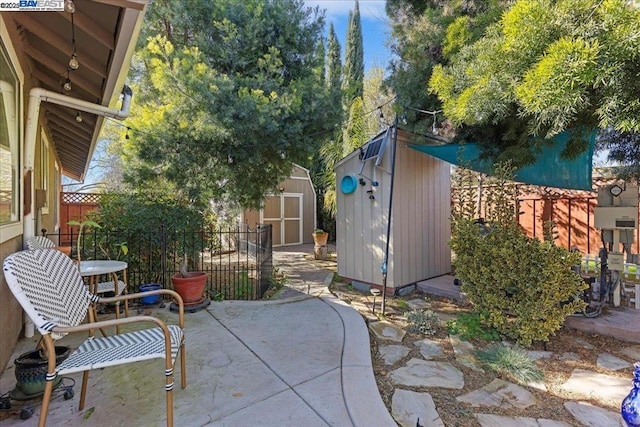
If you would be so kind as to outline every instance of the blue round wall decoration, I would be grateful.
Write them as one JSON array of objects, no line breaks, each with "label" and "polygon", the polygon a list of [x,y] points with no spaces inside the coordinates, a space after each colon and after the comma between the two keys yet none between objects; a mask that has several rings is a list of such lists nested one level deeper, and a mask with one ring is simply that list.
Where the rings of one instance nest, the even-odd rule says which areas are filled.
[{"label": "blue round wall decoration", "polygon": [[356,189],[358,185],[358,181],[354,175],[347,175],[342,178],[340,185],[341,191],[345,194],[349,194],[353,193]]}]

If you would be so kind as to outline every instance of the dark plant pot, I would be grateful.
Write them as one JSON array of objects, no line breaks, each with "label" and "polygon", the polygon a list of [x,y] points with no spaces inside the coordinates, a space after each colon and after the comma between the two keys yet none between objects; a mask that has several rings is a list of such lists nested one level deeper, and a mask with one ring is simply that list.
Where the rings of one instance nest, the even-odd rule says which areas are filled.
[{"label": "dark plant pot", "polygon": [[[144,284],[139,287],[139,292],[145,292],[150,291],[159,290],[163,287],[159,284],[153,283]],[[156,295],[145,296],[141,298],[143,305],[149,305],[156,304],[160,299],[160,295],[156,294]]]},{"label": "dark plant pot", "polygon": [[190,277],[184,277],[180,274],[173,275],[171,279],[173,284],[174,290],[182,297],[184,304],[197,303],[202,301],[204,290],[206,286],[207,275],[203,272],[192,272]]},{"label": "dark plant pot", "polygon": [[[15,375],[17,382],[17,387],[26,395],[34,395],[43,393],[45,387],[48,364],[46,358],[41,358],[39,350],[24,353],[14,360],[15,368]],[[71,351],[70,347],[62,346],[55,346],[56,360],[56,366],[68,357]],[[59,375],[54,381],[54,387],[58,385],[63,378]]]}]

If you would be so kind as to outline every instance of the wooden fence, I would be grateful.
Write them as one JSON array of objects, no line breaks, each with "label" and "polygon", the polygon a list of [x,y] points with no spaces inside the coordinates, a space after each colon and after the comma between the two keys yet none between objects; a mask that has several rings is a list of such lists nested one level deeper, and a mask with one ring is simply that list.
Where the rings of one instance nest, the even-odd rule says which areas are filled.
[{"label": "wooden fence", "polygon": [[99,205],[101,195],[94,193],[82,193],[62,192],[60,195],[60,233],[61,238],[60,245],[67,246],[71,244],[71,240],[70,236],[77,235],[79,226],[69,226],[68,222],[72,220],[76,220],[80,222],[84,220],[87,213],[97,209]]},{"label": "wooden fence", "polygon": [[[555,224],[555,244],[566,249],[576,248],[583,254],[597,255],[602,245],[600,230],[594,227],[594,209],[597,205],[597,196],[595,192],[582,192],[583,194],[556,194],[547,196],[533,193],[526,194],[520,197],[520,208],[519,223],[528,236],[543,239],[544,222],[551,221]],[[640,253],[640,229],[633,230],[634,240],[630,251],[635,254]]]}]

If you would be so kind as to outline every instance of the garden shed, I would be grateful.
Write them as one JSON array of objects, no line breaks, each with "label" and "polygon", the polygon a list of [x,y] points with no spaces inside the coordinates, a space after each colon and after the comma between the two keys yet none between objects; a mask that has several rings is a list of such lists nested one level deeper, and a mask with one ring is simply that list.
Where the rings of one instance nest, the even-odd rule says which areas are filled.
[{"label": "garden shed", "polygon": [[316,194],[308,170],[294,163],[291,175],[278,185],[278,193],[267,195],[264,201],[263,208],[258,211],[254,210],[244,210],[240,221],[252,228],[259,224],[272,224],[272,230],[273,246],[280,246],[313,243],[312,233],[316,225]]},{"label": "garden shed", "polygon": [[360,148],[337,163],[335,167],[337,182],[337,227],[336,246],[339,275],[357,285],[381,288],[384,284],[383,268],[387,270],[386,285],[388,294],[392,294],[419,281],[446,274],[451,272],[451,253],[448,243],[450,239],[450,164],[410,148],[408,144],[415,143],[420,137],[396,127],[390,127],[373,138]]}]

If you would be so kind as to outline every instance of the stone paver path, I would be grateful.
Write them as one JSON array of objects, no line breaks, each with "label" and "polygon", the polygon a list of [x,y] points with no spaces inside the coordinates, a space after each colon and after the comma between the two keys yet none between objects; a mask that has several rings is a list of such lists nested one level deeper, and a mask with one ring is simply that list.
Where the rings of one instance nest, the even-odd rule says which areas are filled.
[{"label": "stone paver path", "polygon": [[561,386],[563,390],[581,397],[589,399],[596,399],[602,401],[607,401],[613,404],[619,404],[629,392],[631,388],[631,380],[623,379],[610,375],[604,374],[582,369],[575,369],[566,383]]},{"label": "stone paver path", "polygon": [[416,387],[437,387],[455,389],[462,389],[464,385],[463,375],[461,371],[448,362],[441,362],[427,361],[415,358],[411,358],[405,366],[390,372],[389,375],[395,384]]},{"label": "stone paver path", "polygon": [[408,390],[396,389],[392,398],[392,415],[399,424],[404,427],[414,427],[417,425],[433,427],[446,427],[437,412],[434,401],[429,393],[421,393]]},{"label": "stone paver path", "polygon": [[567,410],[586,427],[626,427],[621,417],[620,413],[606,410],[590,404],[586,402],[567,401],[564,405]]},{"label": "stone paver path", "polygon": [[533,394],[522,387],[518,385],[496,378],[490,383],[481,388],[464,395],[457,397],[455,400],[469,404],[473,407],[489,407],[493,406],[497,407],[525,409],[537,403],[537,400]]},{"label": "stone paver path", "polygon": [[450,342],[453,348],[455,356],[457,361],[463,365],[473,370],[478,371],[482,371],[478,363],[477,359],[475,355],[475,349],[472,344],[466,341],[462,341],[458,336],[453,336],[453,334],[450,338]]},{"label": "stone paver path", "polygon": [[597,366],[603,368],[615,371],[631,367],[631,363],[628,362],[611,354],[607,353],[603,353],[598,356],[597,361]]},{"label": "stone paver path", "polygon": [[400,345],[390,345],[386,346],[380,346],[378,350],[387,365],[393,365],[401,360],[408,355],[410,350],[408,347]]},{"label": "stone paver path", "polygon": [[438,342],[428,339],[424,339],[419,341],[414,342],[414,345],[419,348],[422,357],[427,360],[437,358],[443,356],[443,351],[441,346]]},{"label": "stone paver path", "polygon": [[571,425],[563,422],[545,419],[537,419],[521,417],[508,417],[489,414],[474,414],[482,427],[571,427]]},{"label": "stone paver path", "polygon": [[381,321],[377,322],[369,323],[369,328],[378,338],[395,342],[402,342],[403,339],[406,333],[402,328],[400,328],[393,324],[385,321]]}]

